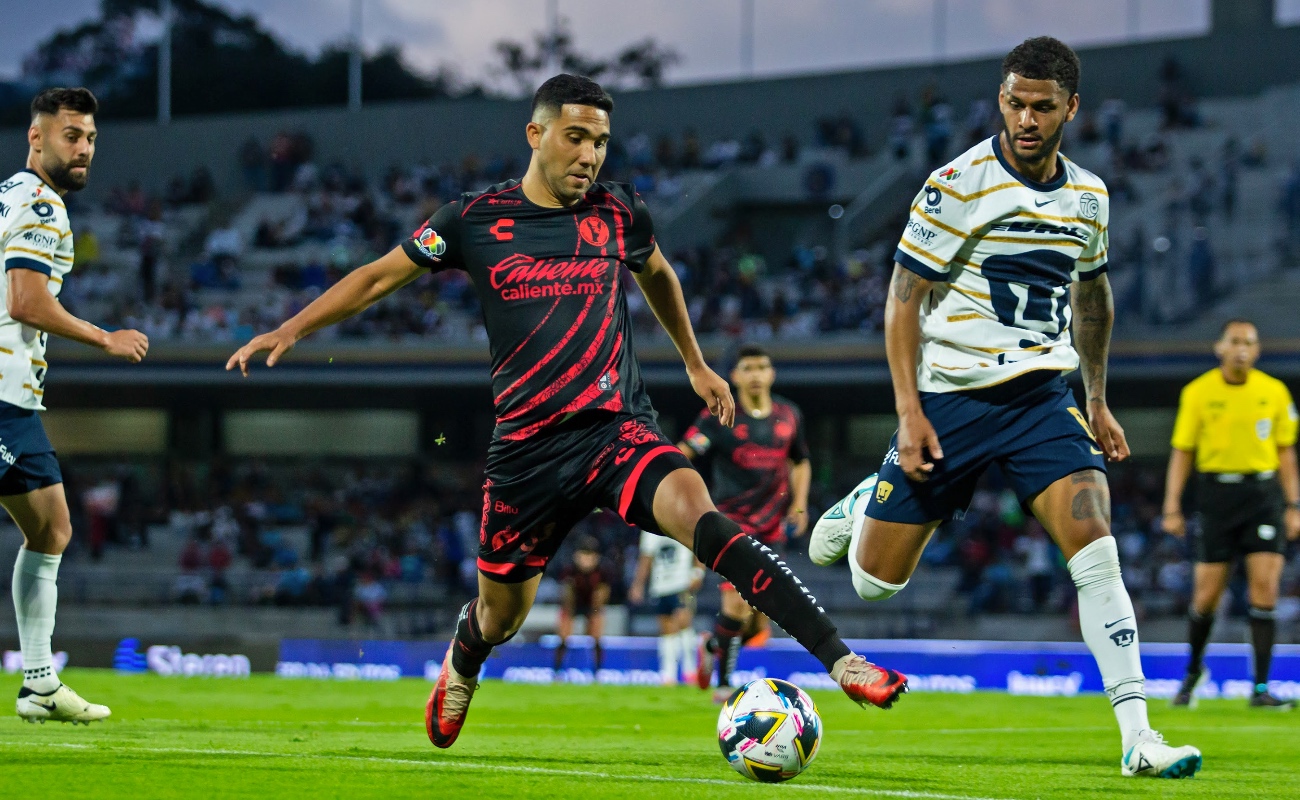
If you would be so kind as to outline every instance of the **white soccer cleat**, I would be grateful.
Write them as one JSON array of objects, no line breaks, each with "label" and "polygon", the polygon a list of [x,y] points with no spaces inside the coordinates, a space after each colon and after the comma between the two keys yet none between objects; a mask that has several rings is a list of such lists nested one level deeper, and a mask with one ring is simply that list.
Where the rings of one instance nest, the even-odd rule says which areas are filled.
[{"label": "white soccer cleat", "polygon": [[1202,767],[1202,757],[1200,751],[1192,746],[1173,747],[1165,743],[1162,735],[1155,731],[1146,730],[1139,733],[1137,741],[1127,750],[1122,760],[1122,775],[1129,777],[1148,777],[1176,779],[1193,777]]},{"label": "white soccer cleat", "polygon": [[89,703],[66,685],[60,684],[58,688],[49,693],[40,694],[25,686],[20,689],[16,704],[16,711],[21,718],[30,723],[52,721],[86,724],[106,718],[112,713],[105,705]]},{"label": "white soccer cleat", "polygon": [[863,481],[852,491],[819,517],[814,526],[810,535],[808,552],[813,563],[822,566],[827,566],[836,562],[848,552],[853,534],[853,524],[854,512],[859,504],[865,503],[875,488],[878,475],[872,474]]}]

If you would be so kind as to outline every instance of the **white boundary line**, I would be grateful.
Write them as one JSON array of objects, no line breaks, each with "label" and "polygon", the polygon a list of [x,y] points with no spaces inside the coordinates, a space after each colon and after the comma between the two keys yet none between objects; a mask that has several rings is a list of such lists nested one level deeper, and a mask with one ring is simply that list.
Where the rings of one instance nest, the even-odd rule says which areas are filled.
[{"label": "white boundary line", "polygon": [[[743,789],[750,784],[733,780],[642,775],[625,775],[595,771],[533,767],[453,760],[425,760],[309,753],[285,753],[239,750],[113,746],[96,744],[36,742],[0,742],[0,747],[59,748],[92,751],[212,756],[230,756],[272,758],[294,758],[396,765],[440,769],[461,769],[621,781],[712,786]],[[998,798],[917,791],[861,788],[801,783],[785,783],[783,789],[876,797],[906,798],[916,800],[1014,800],[1009,798]]]}]

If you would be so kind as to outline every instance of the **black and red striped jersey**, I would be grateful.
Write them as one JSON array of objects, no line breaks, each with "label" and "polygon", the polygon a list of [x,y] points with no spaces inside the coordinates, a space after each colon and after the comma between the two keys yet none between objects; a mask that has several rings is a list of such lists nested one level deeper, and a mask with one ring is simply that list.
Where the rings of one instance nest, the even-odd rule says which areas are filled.
[{"label": "black and red striped jersey", "polygon": [[602,586],[609,586],[611,582],[609,576],[603,565],[599,566],[594,570],[588,572],[580,569],[575,564],[569,564],[562,569],[559,578],[560,585],[569,587],[572,591],[572,601],[576,609],[588,609],[594,606],[596,591]]},{"label": "black and red striped jersey", "polygon": [[686,432],[682,441],[698,456],[709,456],[711,460],[710,483],[711,495],[719,510],[742,526],[747,533],[767,542],[783,536],[782,523],[791,503],[789,479],[791,462],[797,463],[809,459],[802,414],[796,405],[787,400],[773,396],[771,413],[761,418],[746,415],[738,404],[734,427],[726,428],[706,409]]},{"label": "black and red striped jersey", "polygon": [[632,345],[632,332],[624,289],[626,270],[641,272],[655,247],[652,221],[645,205],[628,184],[596,183],[574,207],[544,208],[526,199],[519,181],[511,180],[444,205],[401,246],[414,263],[433,270],[462,269],[469,274],[480,300],[490,347],[497,438],[522,441],[573,412],[595,409],[635,413],[651,411]]}]

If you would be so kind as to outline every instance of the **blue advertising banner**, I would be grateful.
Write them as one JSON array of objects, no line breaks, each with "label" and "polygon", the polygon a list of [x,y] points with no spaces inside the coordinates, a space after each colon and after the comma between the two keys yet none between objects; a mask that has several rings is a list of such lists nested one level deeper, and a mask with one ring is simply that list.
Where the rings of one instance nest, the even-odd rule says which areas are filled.
[{"label": "blue advertising banner", "polygon": [[[993,690],[1025,695],[1071,695],[1104,689],[1096,665],[1084,644],[947,640],[848,640],[854,651],[907,674],[913,691],[963,692]],[[605,637],[602,669],[595,673],[590,637],[571,636],[566,662],[558,675],[553,668],[557,637],[549,636],[536,643],[510,643],[497,649],[484,667],[483,677],[523,683],[555,682],[659,685],[657,641],[654,637]],[[436,679],[447,644],[439,641],[369,641],[286,639],[281,642],[277,675],[290,678],[393,680],[403,676]],[[783,678],[806,688],[835,688],[819,663],[792,640],[776,638],[763,647],[742,649],[733,682],[736,686],[761,676]],[[1200,693],[1204,697],[1248,697],[1251,690],[1249,645],[1211,644],[1205,660],[1213,676]],[[1168,697],[1174,694],[1185,670],[1188,648],[1183,644],[1142,643],[1142,658],[1149,697]],[[1300,645],[1280,645],[1275,650],[1270,689],[1279,698],[1300,699]]]}]

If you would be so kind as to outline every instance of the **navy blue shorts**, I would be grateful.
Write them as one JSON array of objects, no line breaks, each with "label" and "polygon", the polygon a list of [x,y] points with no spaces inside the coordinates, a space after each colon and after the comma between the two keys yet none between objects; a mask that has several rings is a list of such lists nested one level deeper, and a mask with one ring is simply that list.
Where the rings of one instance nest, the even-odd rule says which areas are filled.
[{"label": "navy blue shorts", "polygon": [[978,481],[990,464],[997,464],[1012,489],[1024,504],[1062,477],[1087,469],[1106,470],[1105,460],[1064,378],[1059,373],[1037,370],[994,387],[946,393],[921,393],[921,408],[935,430],[944,454],[927,481],[916,483],[907,478],[898,463],[897,432],[881,468],[875,493],[871,496],[866,511],[867,516],[883,521],[920,524],[961,517],[969,505]]},{"label": "navy blue shorts", "polygon": [[61,483],[63,479],[54,451],[37,412],[0,402],[0,497],[25,494],[38,489]]},{"label": "navy blue shorts", "polygon": [[655,609],[655,613],[660,616],[670,616],[685,605],[683,599],[682,593],[674,593],[653,598],[652,602]]}]

